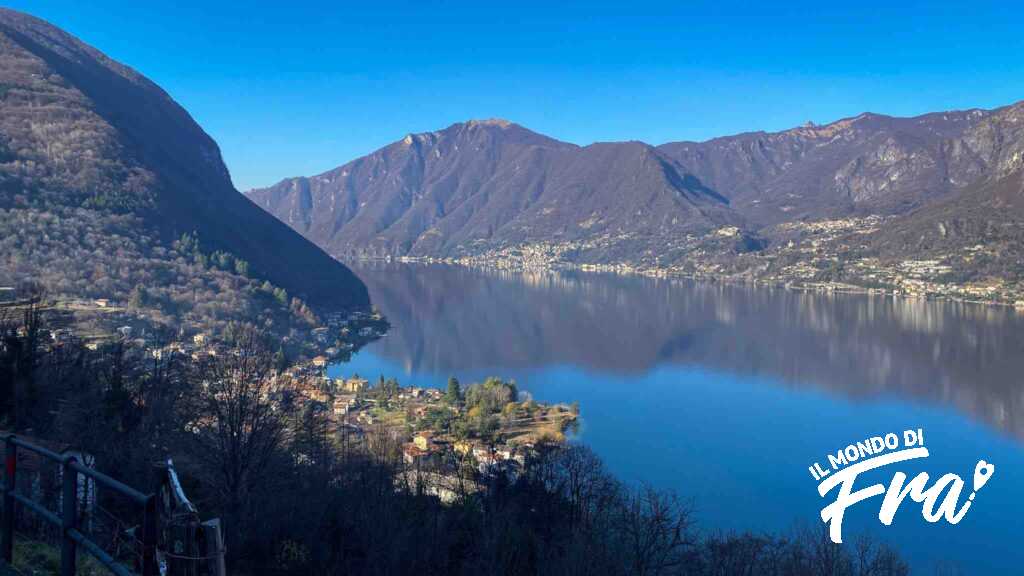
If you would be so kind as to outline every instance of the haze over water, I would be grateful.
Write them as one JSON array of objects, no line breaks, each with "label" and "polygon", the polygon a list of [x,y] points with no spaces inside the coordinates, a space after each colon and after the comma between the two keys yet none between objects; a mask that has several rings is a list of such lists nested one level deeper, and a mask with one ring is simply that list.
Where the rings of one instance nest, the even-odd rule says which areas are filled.
[{"label": "haze over water", "polygon": [[797,523],[817,528],[823,500],[806,468],[816,461],[827,467],[826,455],[871,436],[923,427],[931,457],[859,477],[857,487],[889,482],[895,470],[930,473],[931,481],[950,471],[965,479],[964,502],[979,458],[996,464],[996,472],[959,525],[925,523],[920,504],[905,500],[891,527],[878,523],[879,496],[848,509],[843,535],[866,532],[897,547],[918,574],[930,574],[938,563],[954,563],[966,574],[1013,574],[1024,564],[1024,524],[1015,514],[1024,498],[1024,315],[1006,308],[872,296],[830,295],[673,280],[568,272],[497,272],[445,266],[354,262],[349,265],[369,287],[373,301],[393,323],[391,332],[330,372],[335,376],[396,377],[404,385],[443,387],[453,374],[466,384],[492,375],[512,379],[539,401],[579,402],[583,420],[577,439],[591,446],[619,478],[673,489],[691,502],[703,530],[790,531]]}]

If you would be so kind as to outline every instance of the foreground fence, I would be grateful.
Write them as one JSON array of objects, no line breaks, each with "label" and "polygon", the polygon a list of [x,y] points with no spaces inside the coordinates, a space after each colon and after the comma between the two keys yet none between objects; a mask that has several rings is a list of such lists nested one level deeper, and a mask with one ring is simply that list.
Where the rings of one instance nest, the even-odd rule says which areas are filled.
[{"label": "foreground fence", "polygon": [[[160,572],[157,556],[157,540],[159,532],[159,514],[156,495],[143,493],[85,465],[72,455],[58,453],[19,438],[12,434],[0,434],[5,450],[5,469],[3,491],[3,515],[0,527],[0,559],[10,564],[13,560],[14,533],[16,509],[23,507],[59,530],[61,535],[61,576],[74,576],[80,547],[117,576],[133,576],[136,572],[114,558],[80,529],[78,516],[79,481],[83,477],[122,496],[143,510],[143,518],[139,540],[141,544],[141,558],[134,569],[143,576],[157,576]],[[29,451],[60,466],[62,488],[59,513],[52,511],[18,490],[17,477],[20,450]]]}]

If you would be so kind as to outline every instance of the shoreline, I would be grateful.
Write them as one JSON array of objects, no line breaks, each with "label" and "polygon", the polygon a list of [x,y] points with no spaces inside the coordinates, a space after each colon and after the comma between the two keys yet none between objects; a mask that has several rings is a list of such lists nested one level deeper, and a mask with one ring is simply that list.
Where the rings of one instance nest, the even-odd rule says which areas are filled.
[{"label": "shoreline", "polygon": [[1024,315],[1024,300],[1015,301],[974,299],[947,294],[921,294],[892,289],[863,287],[852,284],[823,282],[799,283],[777,279],[744,277],[740,278],[726,276],[678,272],[663,268],[641,269],[619,264],[578,264],[563,262],[547,265],[518,265],[499,260],[479,261],[472,259],[398,256],[400,257],[354,257],[345,259],[335,257],[340,261],[403,263],[408,264],[440,264],[480,270],[498,270],[522,273],[532,271],[550,272],[571,271],[666,279],[680,279],[721,284],[729,286],[747,286],[774,288],[807,293],[882,296],[908,300],[920,300],[932,302],[948,302],[1011,309]]}]

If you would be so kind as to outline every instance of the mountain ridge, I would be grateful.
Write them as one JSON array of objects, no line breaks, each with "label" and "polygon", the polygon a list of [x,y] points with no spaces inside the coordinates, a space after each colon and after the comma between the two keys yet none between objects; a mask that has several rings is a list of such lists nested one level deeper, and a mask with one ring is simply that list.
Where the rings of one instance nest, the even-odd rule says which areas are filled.
[{"label": "mountain ridge", "polygon": [[[623,178],[646,181],[644,205],[627,207],[629,211],[646,215],[648,229],[660,227],[649,207],[662,204],[690,217],[691,225],[708,230],[728,218],[715,207],[727,201],[686,174],[655,147],[638,141],[603,143],[580,146],[549,138],[507,121],[496,124],[469,120],[438,131],[409,135],[368,155],[316,176],[287,179],[270,188],[250,191],[247,195],[336,256],[356,254],[378,256],[405,253],[425,255],[436,252],[460,253],[463,245],[483,242],[498,243],[543,227],[554,227],[569,238],[580,234],[569,223],[570,202],[596,214],[609,210],[627,196]],[[435,236],[451,237],[451,241],[438,243]],[[588,226],[608,227],[608,223],[594,222]],[[389,203],[386,207],[374,206],[373,201]],[[398,218],[395,212],[409,209]],[[372,211],[361,216],[361,208]]]},{"label": "mountain ridge", "polygon": [[[811,250],[797,255],[785,250],[791,240],[813,241],[804,233],[793,236],[792,231],[814,222],[839,222],[847,232],[830,237],[830,258],[913,259],[914,253],[881,250],[877,239],[890,232],[874,230],[877,217],[898,230],[929,218],[918,216],[989,182],[998,182],[1019,170],[1024,156],[1024,101],[988,110],[977,108],[901,117],[864,113],[822,125],[809,124],[775,132],[749,132],[697,142],[670,142],[655,146],[637,141],[598,143],[583,146],[559,141],[503,119],[497,124],[471,120],[434,132],[414,134],[318,176],[287,179],[273,186],[247,191],[249,197],[336,257],[438,259],[520,266],[553,265],[616,267],[695,274],[763,277],[787,258],[810,258]],[[979,238],[977,233],[967,235],[941,256],[947,260]],[[405,148],[416,149],[415,162],[388,164]],[[381,169],[373,178],[355,173],[369,164]],[[803,280],[832,278],[829,272],[804,273]],[[874,248],[849,254],[851,241]],[[1005,279],[1017,283],[1021,272],[1007,269]],[[979,224],[959,228],[978,231],[988,228]],[[814,256],[813,268],[829,266]],[[848,276],[846,282],[874,284]],[[899,272],[885,274],[899,282]]]}]

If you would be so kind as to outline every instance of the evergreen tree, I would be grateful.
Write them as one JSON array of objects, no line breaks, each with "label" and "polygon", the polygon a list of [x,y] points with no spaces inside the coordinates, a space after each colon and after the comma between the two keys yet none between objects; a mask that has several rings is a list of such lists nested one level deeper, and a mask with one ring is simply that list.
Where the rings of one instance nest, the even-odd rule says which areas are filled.
[{"label": "evergreen tree", "polygon": [[463,398],[461,386],[457,378],[451,376],[448,381],[448,385],[446,395],[446,400],[449,404],[456,405],[460,404],[462,402]]},{"label": "evergreen tree", "polygon": [[143,285],[139,284],[135,286],[130,295],[129,301],[129,305],[134,308],[141,308],[145,307],[150,298],[147,290]]}]

